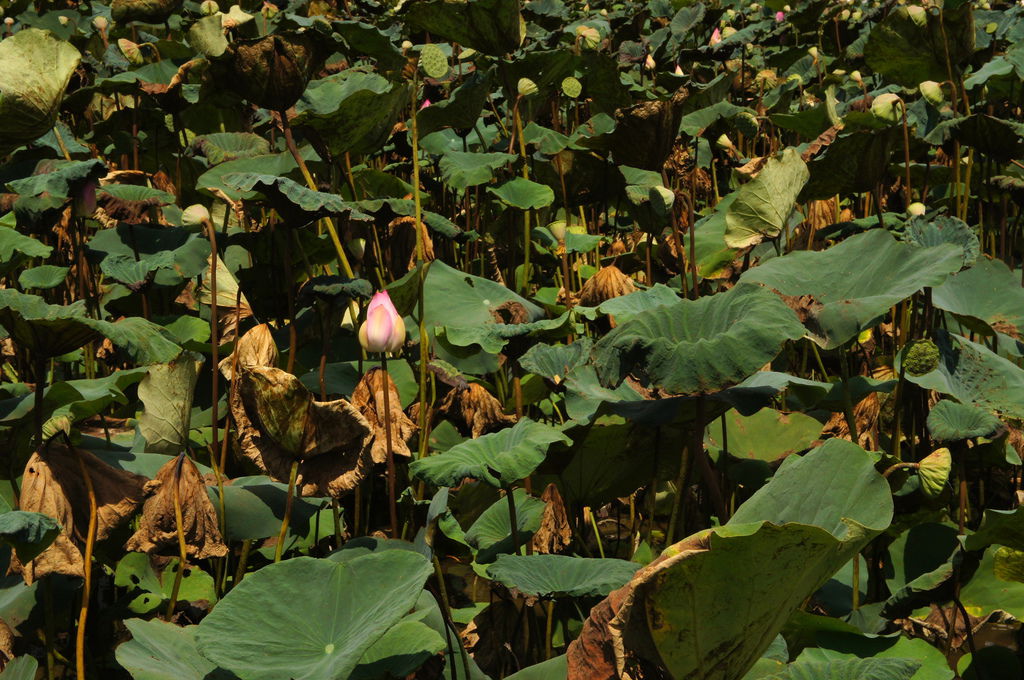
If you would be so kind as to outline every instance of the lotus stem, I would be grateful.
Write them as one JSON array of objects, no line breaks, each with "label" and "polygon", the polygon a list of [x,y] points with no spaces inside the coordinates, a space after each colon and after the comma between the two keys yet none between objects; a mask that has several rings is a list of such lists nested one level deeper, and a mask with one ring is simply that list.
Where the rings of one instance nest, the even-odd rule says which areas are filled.
[{"label": "lotus stem", "polygon": [[246,570],[249,555],[252,543],[252,539],[245,539],[242,545],[242,549],[232,585],[232,587],[237,586],[243,578]]},{"label": "lotus stem", "polygon": [[182,452],[178,457],[175,469],[173,493],[176,532],[179,546],[179,562],[165,617],[168,621],[172,620],[187,559],[187,548],[183,528],[183,517],[180,493],[180,477],[186,453]]},{"label": "lotus stem", "polygon": [[386,357],[382,353],[381,361],[385,434],[388,497],[389,503],[389,514],[392,538],[399,538],[398,525],[396,491],[396,473],[392,440],[390,408],[390,380],[387,368]]},{"label": "lotus stem", "polygon": [[335,549],[340,549],[342,542],[341,513],[339,500],[333,496],[331,499],[331,504],[333,523],[335,542]]},{"label": "lotus stem", "polygon": [[210,281],[211,295],[210,314],[211,346],[211,397],[212,401],[211,412],[211,425],[212,451],[216,452],[218,440],[219,362],[219,318],[217,301],[217,282],[216,278],[218,259],[218,250],[216,238],[216,230],[211,219],[203,219],[211,249]]},{"label": "lotus stem", "polygon": [[291,465],[288,489],[284,514],[282,521],[275,552],[274,563],[280,562],[286,538],[292,510],[296,484],[298,465],[298,460],[294,460]]},{"label": "lotus stem", "polygon": [[860,561],[861,557],[859,552],[854,555],[853,562],[852,591],[852,610],[855,611],[859,609],[860,605],[860,594],[859,590],[860,578]]},{"label": "lotus stem", "polygon": [[587,507],[583,510],[589,518],[594,534],[599,553],[601,558],[605,559],[605,553],[596,517],[591,508]]},{"label": "lotus stem", "polygon": [[[451,615],[451,610],[443,573],[440,562],[435,554],[432,558],[435,576],[438,582],[438,593],[434,595],[438,602],[444,620],[447,640],[449,628],[455,633],[455,640],[460,640]],[[471,677],[468,662],[468,656],[464,647],[460,641],[459,648],[464,673],[466,680]],[[449,644],[449,654],[454,658],[453,645]],[[452,680],[457,680],[457,675],[453,666],[452,671]]]},{"label": "lotus stem", "polygon": [[545,660],[551,659],[553,655],[552,643],[553,621],[554,606],[555,602],[552,599],[547,602],[546,611],[545,642]]},{"label": "lotus stem", "polygon": [[85,549],[83,557],[84,567],[84,581],[81,606],[76,631],[76,666],[77,680],[86,680],[85,663],[85,634],[91,590],[91,565],[97,530],[97,502],[93,483],[83,457],[75,448],[81,474],[86,486],[89,504],[89,518]]},{"label": "lotus stem", "polygon": [[426,274],[425,249],[422,219],[422,201],[420,185],[419,138],[417,118],[417,101],[418,83],[414,75],[411,97],[412,101],[411,130],[412,162],[412,177],[416,239],[416,249],[418,280],[417,303],[419,344],[419,397],[418,429],[419,433],[418,454],[421,458],[429,454],[429,441],[426,434],[428,422],[427,395],[427,382],[428,374],[427,365],[429,358],[429,341],[424,318],[424,290]]},{"label": "lotus stem", "polygon": [[901,462],[892,465],[883,472],[883,477],[886,478],[890,477],[895,471],[902,469],[920,469],[920,464],[915,462]]},{"label": "lotus stem", "polygon": [[513,549],[512,554],[518,555],[520,547],[520,539],[518,527],[518,520],[513,491],[510,486],[505,485],[504,488],[508,505],[511,535],[513,539]]}]

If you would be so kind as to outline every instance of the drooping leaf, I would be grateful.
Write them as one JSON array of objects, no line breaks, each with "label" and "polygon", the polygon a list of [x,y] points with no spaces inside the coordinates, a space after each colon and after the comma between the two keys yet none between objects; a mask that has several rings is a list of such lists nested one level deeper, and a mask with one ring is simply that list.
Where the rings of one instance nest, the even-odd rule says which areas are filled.
[{"label": "drooping leaf", "polygon": [[238,584],[201,623],[196,634],[199,651],[214,663],[252,680],[275,680],[285,676],[301,680],[332,680],[350,675],[365,652],[412,608],[432,567],[422,556],[409,551],[395,550],[369,554],[344,563],[301,557],[264,567]]},{"label": "drooping leaf", "polygon": [[989,436],[1001,428],[1002,424],[998,419],[986,410],[970,405],[957,403],[950,400],[941,400],[929,412],[927,418],[927,427],[933,438],[942,441],[950,441],[967,439],[982,436]]},{"label": "drooping leaf", "polygon": [[445,154],[438,163],[445,183],[458,191],[463,191],[469,187],[487,183],[493,179],[495,171],[504,167],[516,159],[515,155],[504,153],[467,153],[454,151]]},{"label": "drooping leaf", "polygon": [[22,271],[18,278],[19,285],[23,288],[50,289],[60,285],[66,278],[70,270],[68,267],[51,265],[42,265]]},{"label": "drooping leaf", "polygon": [[555,443],[571,443],[570,439],[556,428],[525,418],[512,427],[461,443],[442,453],[419,459],[410,463],[410,475],[438,486],[456,486],[466,477],[477,479],[497,487],[509,485],[531,474],[544,459],[550,446]]},{"label": "drooping leaf", "polygon": [[779,159],[772,158],[754,179],[741,187],[725,215],[726,229],[724,237],[726,245],[732,248],[742,248],[754,245],[767,238],[775,238],[780,234],[799,194],[809,176],[806,164],[794,148],[787,148]]},{"label": "drooping leaf", "polygon": [[997,332],[1017,338],[1024,330],[1024,290],[1019,285],[1019,280],[1002,261],[982,257],[970,268],[955,274],[947,279],[945,283],[933,289],[932,300],[936,307],[954,314],[968,328],[986,334]]},{"label": "drooping leaf", "polygon": [[875,229],[846,239],[839,244],[821,252],[800,251],[773,259],[744,273],[740,281],[762,284],[784,295],[796,298],[810,295],[805,323],[810,338],[826,349],[837,347],[869,328],[894,305],[926,286],[937,286],[961,266],[963,259],[962,249],[951,244],[921,248],[897,241],[885,230]]},{"label": "drooping leaf", "polygon": [[632,370],[640,369],[655,384],[673,394],[707,394],[739,383],[775,357],[785,341],[800,338],[804,332],[796,317],[776,296],[755,286],[738,285],[726,292],[701,298],[695,301],[685,300],[643,312],[613,330],[595,344],[591,354],[599,375],[605,384],[616,384]]}]

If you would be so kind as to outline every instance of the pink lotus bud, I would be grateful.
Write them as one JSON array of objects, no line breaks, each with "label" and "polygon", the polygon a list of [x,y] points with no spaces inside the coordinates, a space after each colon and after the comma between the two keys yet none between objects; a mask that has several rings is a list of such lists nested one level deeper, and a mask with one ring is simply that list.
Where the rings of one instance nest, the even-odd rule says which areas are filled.
[{"label": "pink lotus bud", "polygon": [[782,22],[785,18],[785,13],[782,11],[778,11],[775,15],[775,21],[778,23]]},{"label": "pink lotus bud", "polygon": [[677,64],[674,71],[674,75],[679,76],[683,76],[684,74],[681,68],[681,66]]},{"label": "pink lotus bud", "polygon": [[359,329],[359,340],[363,348],[368,352],[396,352],[404,343],[406,334],[404,321],[395,308],[386,291],[381,291],[373,296],[367,310],[366,320]]},{"label": "pink lotus bud", "polygon": [[90,178],[81,184],[75,193],[73,203],[73,214],[78,217],[92,217],[97,207],[96,193],[98,184],[95,179]]},{"label": "pink lotus bud", "polygon": [[656,63],[652,55],[648,54],[645,60],[645,68],[650,71],[654,71],[656,68]]},{"label": "pink lotus bud", "polygon": [[713,32],[711,36],[709,44],[713,47],[722,41],[720,29],[716,27]]},{"label": "pink lotus bud", "polygon": [[428,99],[425,99],[423,103],[420,108],[421,110],[431,106],[432,102]]}]

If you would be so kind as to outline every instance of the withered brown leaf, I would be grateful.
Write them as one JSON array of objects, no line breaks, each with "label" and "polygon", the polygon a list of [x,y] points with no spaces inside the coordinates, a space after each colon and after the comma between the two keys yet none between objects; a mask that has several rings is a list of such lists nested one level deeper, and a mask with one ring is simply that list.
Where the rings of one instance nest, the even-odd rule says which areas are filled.
[{"label": "withered brown leaf", "polygon": [[438,408],[441,413],[462,425],[464,430],[469,431],[473,438],[513,425],[516,421],[515,416],[504,413],[500,402],[478,383],[469,383],[465,389],[454,388],[446,396]]},{"label": "withered brown leaf", "polygon": [[144,486],[149,495],[144,504],[138,531],[128,540],[125,546],[127,550],[169,556],[178,556],[180,551],[175,516],[174,485],[178,483],[178,493],[182,517],[182,529],[185,539],[187,555],[196,560],[211,557],[221,557],[227,554],[227,548],[220,533],[217,515],[208,495],[203,479],[194,463],[185,456],[172,458],[160,468],[155,478]]},{"label": "withered brown leaf", "polygon": [[[380,368],[374,368],[364,374],[352,393],[352,404],[366,420],[369,424],[372,432],[371,455],[374,463],[383,463],[387,461],[386,444],[384,394],[384,386],[385,374]],[[407,457],[411,456],[409,444],[417,429],[416,423],[403,412],[400,398],[395,382],[387,375],[392,450],[394,454]]]},{"label": "withered brown leaf", "polygon": [[[371,428],[366,420],[352,404],[343,399],[327,402],[314,401],[312,394],[292,375],[277,368],[252,367],[239,372],[239,389],[231,390],[230,407],[238,433],[241,452],[267,474],[279,481],[288,481],[292,462],[298,459],[297,486],[303,496],[322,495],[339,496],[351,490],[365,475],[372,462],[370,455]],[[276,385],[275,392],[288,395],[289,403],[299,404],[295,412],[282,409],[256,393],[266,385]],[[270,418],[282,418],[281,422],[267,423]],[[298,421],[294,427],[291,420]]]},{"label": "withered brown leaf", "polygon": [[538,553],[558,553],[568,547],[571,541],[572,533],[565,508],[564,501],[555,483],[549,483],[540,498],[546,503],[540,527],[532,539],[534,551]]},{"label": "withered brown leaf", "polygon": [[580,293],[580,304],[586,306],[596,306],[610,299],[634,292],[636,288],[632,280],[617,267],[613,265],[603,267],[585,283]]},{"label": "withered brown leaf", "polygon": [[268,324],[259,324],[243,334],[236,344],[234,352],[220,361],[219,368],[223,376],[230,380],[234,378],[234,369],[258,367],[275,367],[278,361],[278,351]]},{"label": "withered brown leaf", "polygon": [[87,450],[71,448],[58,442],[52,442],[30,457],[24,470],[20,509],[45,514],[57,520],[62,529],[54,543],[28,564],[21,564],[12,553],[10,571],[22,574],[27,585],[51,572],[83,577],[85,564],[78,545],[84,545],[89,523],[89,503],[87,485],[82,475],[78,456],[82,458],[95,492],[97,507],[96,541],[105,540],[114,529],[129,518],[142,500],[146,478],[124,470],[115,469]]}]

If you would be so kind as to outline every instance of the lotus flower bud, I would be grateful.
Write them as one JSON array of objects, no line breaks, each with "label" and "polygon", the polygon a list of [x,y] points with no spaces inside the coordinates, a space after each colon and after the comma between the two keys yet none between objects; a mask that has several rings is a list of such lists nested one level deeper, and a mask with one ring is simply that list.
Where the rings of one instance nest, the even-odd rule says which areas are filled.
[{"label": "lotus flower bud", "polygon": [[652,55],[648,54],[646,57],[644,65],[645,69],[653,72],[656,68],[656,63]]},{"label": "lotus flower bud", "polygon": [[710,39],[709,44],[710,46],[714,46],[721,42],[722,39],[720,30],[716,27],[713,32]]},{"label": "lotus flower bud", "polygon": [[803,78],[797,73],[792,73],[787,77],[786,82],[793,82],[799,85],[803,85],[804,83]]},{"label": "lotus flower bud", "polygon": [[863,85],[863,81],[861,72],[859,70],[855,70],[850,73],[850,77],[853,81],[859,85]]},{"label": "lotus flower bud", "polygon": [[519,95],[523,97],[530,97],[538,93],[538,87],[534,81],[528,78],[520,78],[517,84],[517,90]]},{"label": "lotus flower bud", "polygon": [[5,18],[4,19],[4,23],[8,30],[9,32],[15,21],[13,17],[7,17]]},{"label": "lotus flower bud", "polygon": [[792,11],[790,6],[788,5],[784,5],[782,9],[783,12],[785,13],[789,13]]},{"label": "lotus flower bud", "polygon": [[548,229],[554,237],[554,238],[560,242],[564,241],[566,233],[566,225],[565,221],[559,220],[548,225]]},{"label": "lotus flower bud", "polygon": [[96,192],[98,185],[97,181],[93,178],[89,178],[78,187],[75,193],[73,204],[73,214],[78,217],[91,217],[96,210],[97,205],[96,196]]},{"label": "lotus flower bud", "polygon": [[420,108],[420,110],[424,109],[428,107],[432,104],[430,100],[429,99],[425,99]]},{"label": "lotus flower bud", "polygon": [[723,16],[727,21],[731,21],[735,18],[736,14],[735,10],[731,9],[726,9]]},{"label": "lotus flower bud", "polygon": [[182,223],[186,226],[195,226],[208,224],[210,221],[210,214],[207,208],[201,204],[193,204],[182,211]]},{"label": "lotus flower bud", "polygon": [[367,310],[366,320],[359,329],[359,340],[363,348],[368,352],[395,352],[403,346],[405,339],[405,323],[393,305],[387,292],[381,291],[373,296]]},{"label": "lotus flower bud", "polygon": [[839,15],[839,19],[845,22],[849,20],[851,16],[850,10],[844,8]]},{"label": "lotus flower bud", "polygon": [[945,102],[945,95],[940,84],[935,81],[925,81],[919,84],[919,90],[924,98],[929,102],[937,107],[941,105]]},{"label": "lotus flower bud", "polygon": [[599,11],[600,16],[607,17],[608,15],[608,10],[603,8]]},{"label": "lotus flower bud", "polygon": [[682,70],[680,65],[677,64],[673,73],[677,76],[683,76],[684,74]]},{"label": "lotus flower bud", "polygon": [[817,62],[819,54],[816,46],[812,46],[807,50],[807,54],[812,57]]},{"label": "lotus flower bud", "polygon": [[348,250],[352,253],[355,258],[360,260],[364,257],[366,246],[366,239],[362,238],[353,238],[346,244]]},{"label": "lotus flower bud", "polygon": [[897,95],[893,93],[885,93],[874,98],[871,107],[872,114],[877,118],[892,123],[896,123],[902,120],[904,108],[904,104],[901,98]]},{"label": "lotus flower bud", "polygon": [[919,202],[913,202],[907,207],[907,211],[908,215],[913,216],[920,216],[924,215],[926,211],[926,207],[923,203]]},{"label": "lotus flower bud", "polygon": [[200,5],[200,11],[203,16],[211,16],[219,11],[219,7],[216,0],[204,0]]},{"label": "lotus flower bud", "polygon": [[105,32],[109,26],[109,22],[107,18],[103,16],[97,16],[92,20],[92,24],[95,29],[101,32]]},{"label": "lotus flower bud", "polygon": [[785,18],[785,14],[783,11],[779,11],[777,12],[776,12],[774,17],[776,22],[777,23],[781,23]]}]

